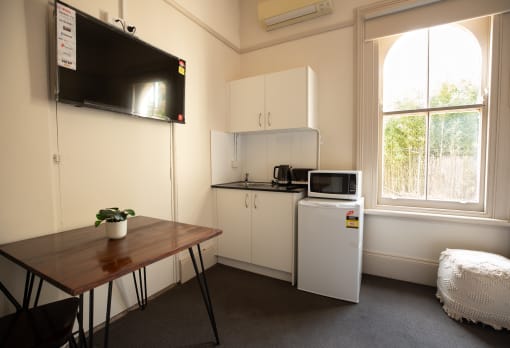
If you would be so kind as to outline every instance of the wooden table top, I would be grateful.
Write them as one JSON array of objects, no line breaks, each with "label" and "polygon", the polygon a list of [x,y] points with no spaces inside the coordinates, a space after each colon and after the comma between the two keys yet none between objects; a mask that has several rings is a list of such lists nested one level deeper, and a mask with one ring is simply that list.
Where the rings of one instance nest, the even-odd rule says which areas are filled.
[{"label": "wooden table top", "polygon": [[67,293],[71,295],[77,295],[179,252],[221,234],[221,230],[217,229],[140,216],[128,218],[128,232],[125,238],[117,240],[110,240],[106,236],[104,223],[97,228],[90,226],[6,244],[0,246],[0,253],[15,263],[29,270]]}]

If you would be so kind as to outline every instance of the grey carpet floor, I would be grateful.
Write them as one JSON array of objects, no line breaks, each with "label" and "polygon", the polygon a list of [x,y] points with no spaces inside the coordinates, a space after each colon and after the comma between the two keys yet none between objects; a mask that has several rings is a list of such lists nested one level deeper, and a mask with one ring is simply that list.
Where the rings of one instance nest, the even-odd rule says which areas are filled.
[{"label": "grey carpet floor", "polygon": [[[435,296],[435,288],[366,275],[363,277],[359,304],[353,304],[300,291],[285,282],[242,271],[222,265],[216,265],[206,272],[221,342],[220,347],[387,347],[477,347],[510,347],[510,330],[498,331],[484,325],[453,321],[445,314]],[[133,310],[110,326],[110,347],[214,347],[214,337],[197,282],[193,279],[166,292],[149,302],[145,311]],[[102,342],[103,331],[95,334],[95,342]]]}]

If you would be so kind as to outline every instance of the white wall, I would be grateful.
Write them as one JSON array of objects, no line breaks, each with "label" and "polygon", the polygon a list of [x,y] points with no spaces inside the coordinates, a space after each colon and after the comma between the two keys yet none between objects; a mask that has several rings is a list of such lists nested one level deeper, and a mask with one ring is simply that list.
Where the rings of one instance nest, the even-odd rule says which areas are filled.
[{"label": "white wall", "polygon": [[[214,225],[212,195],[210,188],[210,149],[209,132],[211,128],[226,128],[225,82],[239,74],[240,59],[238,54],[162,0],[139,1],[131,0],[116,0],[100,1],[70,0],[69,4],[96,17],[105,11],[110,21],[119,15],[122,2],[125,20],[137,27],[136,36],[187,61],[186,98],[186,125],[174,125],[174,147],[178,214],[173,218],[171,169],[172,125],[162,122],[128,117],[119,114],[55,103],[49,96],[47,30],[48,1],[44,0],[9,0],[0,2],[0,75],[4,82],[0,86],[2,113],[0,117],[0,158],[2,162],[0,181],[2,195],[0,199],[0,244],[55,232],[78,226],[92,225],[98,208],[116,206],[133,209],[139,214],[210,226]],[[150,293],[158,291],[175,281],[173,259],[152,266],[148,271]],[[136,302],[132,281],[127,278],[115,282],[113,299],[112,316]],[[24,271],[19,267],[0,257],[1,280],[17,294],[21,294]],[[104,313],[106,288],[102,287],[95,291],[96,313]],[[237,19],[233,18],[219,30],[233,37],[238,33]],[[63,295],[48,284],[44,287],[43,300],[50,300]],[[54,163],[51,156],[58,153],[62,156],[60,166]],[[102,315],[97,314],[96,324],[104,320]],[[0,306],[7,310],[13,311],[10,307]]]},{"label": "white wall", "polygon": [[0,29],[3,34],[0,37],[0,74],[3,82],[0,86],[0,157],[2,161],[0,175],[0,188],[2,204],[0,211],[0,224],[2,231],[0,235],[0,243],[46,234],[55,230],[55,209],[53,181],[53,167],[51,156],[55,143],[52,134],[54,115],[53,107],[48,98],[47,78],[46,20],[45,15],[46,5],[44,1],[25,3],[18,1],[1,1],[0,6]]},{"label": "white wall", "polygon": [[[324,169],[347,169],[355,167],[356,114],[353,107],[355,67],[353,15],[355,8],[377,1],[335,1],[334,14],[322,17],[303,23],[266,33],[257,23],[256,12],[256,0],[246,0],[241,3],[241,37],[242,51],[246,52],[241,55],[241,77],[281,70],[298,66],[309,65],[317,72],[319,85],[319,126],[322,136],[320,156],[320,166]],[[367,215],[364,240],[364,272],[426,284],[434,285],[439,253],[446,248],[468,248],[495,252],[510,256],[510,226],[506,225],[495,225],[447,219],[433,220],[429,218],[393,216]],[[312,31],[336,25],[341,28],[309,36]],[[506,27],[504,35],[510,37],[510,31]]]},{"label": "white wall", "polygon": [[[46,6],[44,2],[33,2],[26,5],[20,1],[1,1],[0,6],[0,31],[5,34],[0,35],[0,74],[2,81],[0,88],[0,157],[1,161],[0,180],[1,203],[0,208],[0,243],[4,243],[54,232],[56,228],[56,205],[51,155],[54,145],[51,123],[54,118],[48,98],[46,71],[46,41],[40,38],[45,31],[45,12]],[[9,285],[18,295],[23,288],[24,274],[3,258],[0,258],[0,272],[2,280]],[[14,33],[12,37],[5,33]]]},{"label": "white wall", "polygon": [[240,32],[239,28],[240,20],[239,16],[240,6],[240,0],[216,0],[212,1],[196,0],[164,0],[169,3],[175,2],[182,6],[194,16],[204,23],[211,27],[216,32],[234,45],[238,47],[240,46]]},{"label": "white wall", "polygon": [[510,229],[508,225],[504,226],[487,225],[470,221],[455,221],[425,217],[416,217],[367,215],[365,222],[364,251],[364,272],[367,273],[386,277],[430,285],[435,285],[437,270],[437,264],[440,252],[447,248],[480,250],[497,253],[510,258]]}]

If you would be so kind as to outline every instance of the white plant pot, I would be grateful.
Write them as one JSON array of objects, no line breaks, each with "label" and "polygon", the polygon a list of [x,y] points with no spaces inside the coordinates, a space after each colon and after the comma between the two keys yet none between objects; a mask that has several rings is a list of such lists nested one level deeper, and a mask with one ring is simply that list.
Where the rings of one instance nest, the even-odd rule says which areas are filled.
[{"label": "white plant pot", "polygon": [[127,220],[123,220],[125,221],[115,222],[106,222],[106,234],[108,238],[113,239],[121,239],[125,237],[127,233]]}]

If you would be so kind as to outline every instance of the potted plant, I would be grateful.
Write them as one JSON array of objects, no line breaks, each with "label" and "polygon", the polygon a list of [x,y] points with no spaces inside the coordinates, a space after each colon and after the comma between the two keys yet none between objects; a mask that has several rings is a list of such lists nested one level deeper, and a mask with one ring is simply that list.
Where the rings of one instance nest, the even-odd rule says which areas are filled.
[{"label": "potted plant", "polygon": [[121,210],[117,207],[100,209],[96,216],[95,227],[98,227],[104,220],[106,223],[106,233],[108,238],[113,239],[120,239],[125,237],[127,233],[127,219],[128,215],[134,216],[135,214],[134,210],[128,209]]}]

